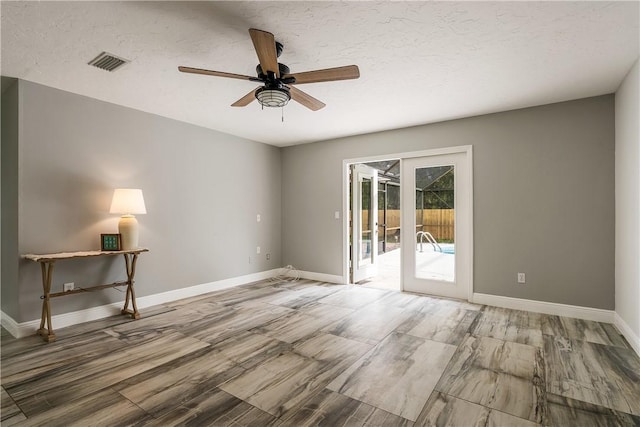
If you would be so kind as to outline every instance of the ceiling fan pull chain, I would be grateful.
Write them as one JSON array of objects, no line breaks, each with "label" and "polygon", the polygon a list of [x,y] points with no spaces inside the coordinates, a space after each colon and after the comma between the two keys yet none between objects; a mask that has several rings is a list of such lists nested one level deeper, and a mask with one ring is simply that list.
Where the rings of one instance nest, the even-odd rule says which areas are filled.
[{"label": "ceiling fan pull chain", "polygon": [[282,118],[281,119],[283,124],[284,122],[284,107],[282,107],[281,110],[282,114]]}]

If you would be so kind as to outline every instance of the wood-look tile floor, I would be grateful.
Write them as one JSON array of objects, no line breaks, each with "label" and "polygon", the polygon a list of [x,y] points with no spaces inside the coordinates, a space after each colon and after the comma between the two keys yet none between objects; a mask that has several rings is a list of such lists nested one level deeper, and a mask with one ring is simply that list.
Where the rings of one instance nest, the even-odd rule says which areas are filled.
[{"label": "wood-look tile floor", "polygon": [[258,282],[143,310],[143,318],[135,322],[119,316],[55,331],[59,340],[49,345],[36,336],[14,339],[3,330],[1,354],[1,425],[86,426],[405,426],[640,426],[640,360],[612,325],[478,305],[451,300],[356,286],[336,285],[303,280],[295,282]]}]

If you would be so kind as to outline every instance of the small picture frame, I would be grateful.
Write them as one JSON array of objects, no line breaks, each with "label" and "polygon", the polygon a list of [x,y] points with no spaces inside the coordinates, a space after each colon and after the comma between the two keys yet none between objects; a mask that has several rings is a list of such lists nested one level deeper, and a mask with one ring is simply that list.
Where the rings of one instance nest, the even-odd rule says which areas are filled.
[{"label": "small picture frame", "polygon": [[101,251],[117,251],[121,250],[121,235],[116,233],[114,234],[101,234]]}]

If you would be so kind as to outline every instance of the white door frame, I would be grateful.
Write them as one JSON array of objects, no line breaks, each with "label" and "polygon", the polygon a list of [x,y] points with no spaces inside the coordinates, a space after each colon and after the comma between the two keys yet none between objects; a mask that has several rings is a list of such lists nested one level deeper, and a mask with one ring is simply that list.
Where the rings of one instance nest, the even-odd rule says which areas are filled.
[{"label": "white door frame", "polygon": [[[348,216],[349,212],[349,165],[355,163],[365,163],[393,159],[400,159],[401,164],[403,159],[418,157],[423,157],[459,153],[466,153],[468,159],[469,175],[467,184],[469,189],[469,205],[468,214],[470,218],[469,223],[469,235],[464,237],[467,241],[469,252],[467,267],[469,274],[468,295],[466,300],[471,301],[473,296],[473,282],[474,278],[473,271],[473,192],[473,149],[472,145],[464,145],[450,147],[408,152],[393,153],[381,155],[346,159],[342,161],[343,187],[342,215],[343,221],[343,247],[342,254],[343,266],[342,283],[349,284],[349,220]],[[400,224],[401,230],[404,226],[401,214]],[[404,290],[403,280],[401,275],[401,290]],[[401,190],[401,198],[400,202],[401,208],[403,203]]]},{"label": "white door frame", "polygon": [[472,217],[467,213],[470,201],[468,183],[468,158],[466,153],[454,153],[445,155],[427,156],[409,159],[402,163],[401,174],[402,189],[405,201],[402,213],[406,224],[412,223],[416,225],[417,211],[417,196],[416,169],[449,166],[455,167],[455,180],[454,184],[455,204],[455,255],[443,255],[448,261],[454,260],[454,280],[447,280],[440,278],[419,277],[417,271],[416,230],[409,226],[402,228],[401,239],[403,262],[402,269],[404,290],[454,298],[469,299],[469,245],[468,232]]}]

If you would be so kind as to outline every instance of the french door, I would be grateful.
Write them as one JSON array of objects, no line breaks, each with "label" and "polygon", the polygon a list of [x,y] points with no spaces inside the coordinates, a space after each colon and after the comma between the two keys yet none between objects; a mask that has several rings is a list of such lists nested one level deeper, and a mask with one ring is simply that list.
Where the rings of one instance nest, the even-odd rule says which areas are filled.
[{"label": "french door", "polygon": [[472,274],[471,259],[472,226],[471,185],[471,162],[469,153],[464,152],[403,159],[401,170],[402,192],[402,266],[403,290],[408,291],[464,299],[470,299]]},{"label": "french door", "polygon": [[370,167],[360,164],[351,165],[351,180],[352,186],[351,195],[352,231],[351,242],[352,284],[377,275],[377,271],[378,225],[377,215],[378,211],[377,202],[378,188],[377,171]]}]

